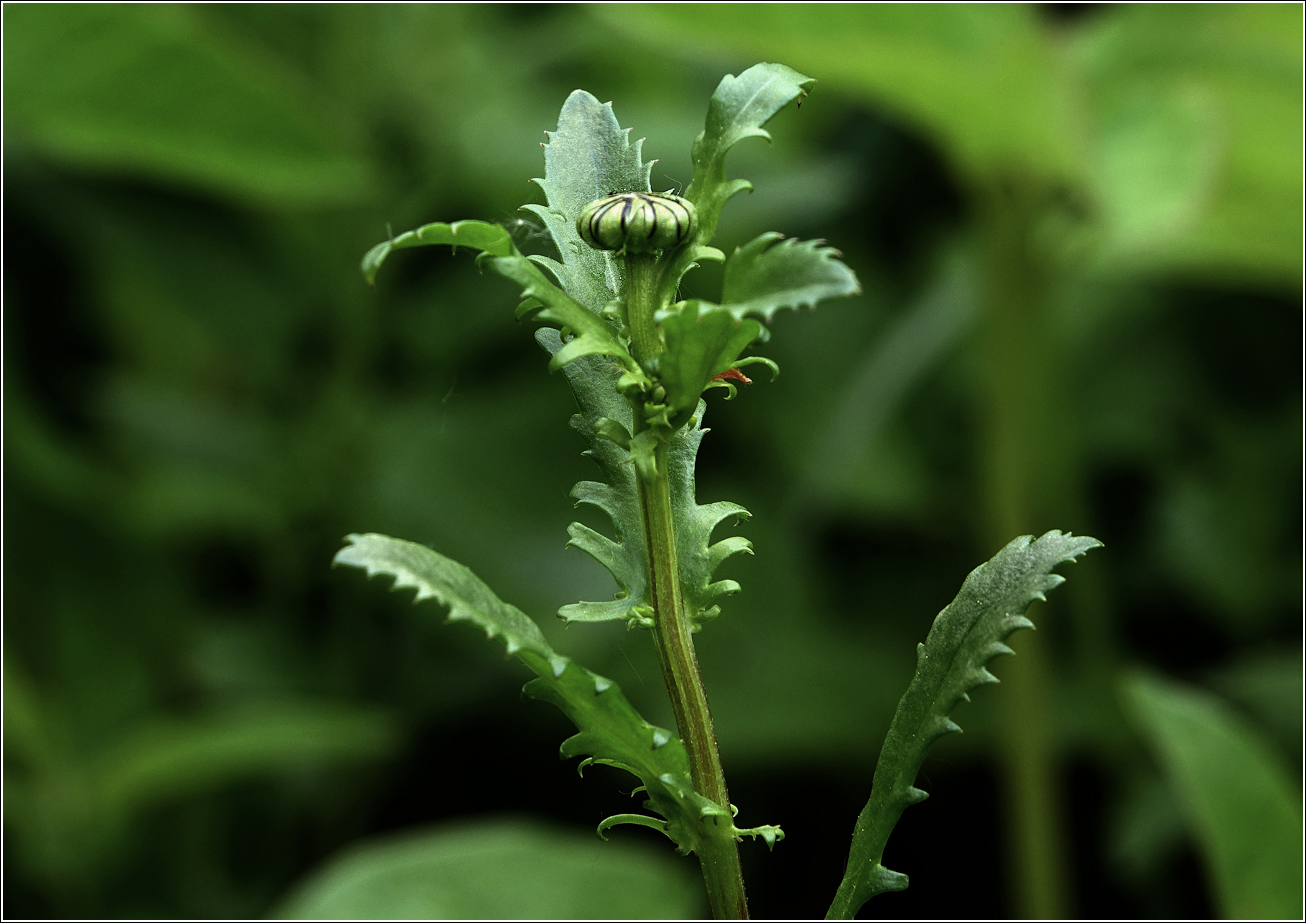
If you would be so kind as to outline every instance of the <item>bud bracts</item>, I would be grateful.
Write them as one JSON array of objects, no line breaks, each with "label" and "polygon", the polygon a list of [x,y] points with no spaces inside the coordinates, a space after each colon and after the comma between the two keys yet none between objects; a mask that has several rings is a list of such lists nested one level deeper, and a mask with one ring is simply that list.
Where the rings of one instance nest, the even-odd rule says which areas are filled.
[{"label": "bud bracts", "polygon": [[694,234],[697,224],[695,207],[686,199],[670,194],[636,192],[609,196],[589,203],[581,211],[577,219],[577,232],[588,245],[600,250],[637,252],[641,253],[672,249],[681,245]]}]

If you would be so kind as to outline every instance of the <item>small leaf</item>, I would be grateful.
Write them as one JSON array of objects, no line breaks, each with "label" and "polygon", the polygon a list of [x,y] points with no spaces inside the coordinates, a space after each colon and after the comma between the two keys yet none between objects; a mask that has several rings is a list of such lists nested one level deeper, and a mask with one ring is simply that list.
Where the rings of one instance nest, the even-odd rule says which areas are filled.
[{"label": "small leaf", "polygon": [[720,258],[720,251],[706,245],[712,240],[723,207],[734,194],[752,187],[746,180],[726,181],[724,158],[733,147],[745,138],[758,137],[770,140],[770,136],[762,127],[787,104],[805,94],[815,81],[783,65],[764,63],[755,65],[736,77],[729,75],[723,78],[710,100],[704,130],[695,140],[691,153],[695,175],[684,195],[697,207],[698,231],[694,240],[678,254],[666,277],[677,280],[697,261]]},{"label": "small leaf", "polygon": [[1121,689],[1136,723],[1155,752],[1183,806],[1206,865],[1223,917],[1231,919],[1300,919],[1302,914],[1302,816],[1300,791],[1270,747],[1221,699],[1203,689],[1159,677],[1139,674],[1124,680]]},{"label": "small leaf", "polygon": [[784,239],[782,234],[769,232],[736,249],[725,264],[722,299],[725,308],[739,318],[754,314],[769,322],[777,311],[786,308],[814,307],[821,300],[858,294],[862,291],[855,275],[838,257],[840,252],[814,240]]},{"label": "small leaf", "polygon": [[524,819],[501,818],[448,824],[369,840],[348,847],[310,875],[272,912],[275,919],[577,919],[696,918],[704,912],[701,881],[671,857],[634,842],[597,844],[592,835]]},{"label": "small leaf", "polygon": [[763,63],[752,66],[737,77],[728,75],[721,80],[710,101],[704,130],[695,140],[691,154],[694,166],[694,179],[684,195],[698,207],[701,242],[711,241],[722,207],[731,195],[751,186],[745,181],[727,182],[725,178],[725,157],[736,144],[748,138],[758,137],[771,141],[771,136],[762,127],[788,103],[804,95],[816,81],[784,65]]},{"label": "small leaf", "polygon": [[728,558],[739,553],[753,554],[751,542],[735,535],[710,544],[712,534],[717,525],[729,518],[746,519],[751,515],[744,507],[730,501],[719,501],[704,505],[697,504],[694,474],[697,453],[707,429],[701,426],[707,405],[701,400],[693,419],[673,437],[668,453],[668,470],[683,602],[692,630],[696,631],[719,614],[719,606],[715,604],[717,598],[738,592],[741,586],[734,580],[712,581],[713,572]]},{"label": "small leaf", "polygon": [[928,797],[913,784],[930,745],[942,735],[961,730],[947,715],[972,688],[995,680],[985,665],[999,654],[1011,652],[1002,642],[1016,629],[1033,626],[1022,614],[1033,601],[1064,581],[1050,569],[1102,544],[1095,539],[1050,531],[1036,540],[1024,535],[1007,544],[993,559],[969,573],[957,598],[937,616],[924,643],[917,646],[917,672],[899,703],[877,764],[870,799],[857,820],[847,870],[826,919],[852,919],[865,902],[880,892],[906,888],[906,877],[884,868],[880,862],[886,842],[903,809]]},{"label": "small leaf", "polygon": [[499,225],[473,220],[465,220],[451,223],[431,223],[376,245],[364,256],[360,267],[368,283],[373,284],[380,267],[392,251],[420,246],[435,245],[464,246],[496,256],[509,256],[515,252],[516,248],[509,233]]},{"label": "small leaf", "polygon": [[376,245],[362,258],[361,269],[369,284],[373,281],[381,265],[393,250],[428,245],[464,246],[482,251],[481,261],[494,272],[519,284],[526,302],[518,310],[518,316],[570,330],[576,336],[552,357],[549,368],[553,371],[585,355],[611,355],[622,361],[632,375],[642,377],[643,371],[618,340],[612,327],[597,315],[588,310],[546,279],[534,263],[519,252],[506,230],[495,224],[469,220],[451,223],[432,223]]},{"label": "small leaf", "polygon": [[660,319],[667,349],[658,359],[657,374],[667,393],[666,402],[677,412],[689,410],[697,406],[701,393],[714,376],[731,368],[743,350],[763,333],[758,321],[741,318],[717,305],[690,299]]},{"label": "small leaf", "polygon": [[574,225],[581,209],[592,200],[617,193],[649,191],[652,162],[644,163],[641,158],[642,140],[630,141],[630,129],[621,129],[610,103],[602,103],[584,90],[576,90],[568,97],[560,113],[557,132],[548,133],[549,141],[545,146],[545,178],[533,180],[545,191],[548,205],[525,205],[526,209],[542,217],[558,249],[562,262],[543,259],[535,260],[548,267],[571,297],[596,314],[620,291],[624,267],[608,253],[591,248],[580,240]]}]

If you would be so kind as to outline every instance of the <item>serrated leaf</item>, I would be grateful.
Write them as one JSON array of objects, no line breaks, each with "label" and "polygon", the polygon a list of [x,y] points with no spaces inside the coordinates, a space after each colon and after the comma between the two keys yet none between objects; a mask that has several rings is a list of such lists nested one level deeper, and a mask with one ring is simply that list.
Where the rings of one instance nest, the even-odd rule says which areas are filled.
[{"label": "serrated leaf", "polygon": [[749,315],[759,316],[769,323],[777,311],[787,308],[813,307],[822,300],[858,294],[862,291],[855,275],[839,258],[839,252],[817,240],[784,239],[780,233],[768,232],[736,249],[725,264],[722,296],[723,306],[739,319]]},{"label": "serrated leaf", "polygon": [[1300,792],[1273,751],[1228,704],[1204,689],[1142,673],[1125,679],[1121,688],[1129,710],[1158,759],[1182,805],[1206,865],[1223,917],[1230,919],[1300,919],[1302,914],[1302,818]]},{"label": "serrated leaf", "polygon": [[667,819],[666,832],[683,854],[695,851],[706,838],[733,837],[737,834],[729,811],[695,792],[691,783],[688,756],[682,741],[671,732],[647,723],[632,707],[617,684],[554,652],[530,617],[503,601],[464,566],[424,546],[378,534],[348,535],[349,544],[336,554],[335,563],[364,568],[370,577],[381,573],[395,578],[394,587],[416,589],[416,602],[433,598],[449,609],[449,620],[470,622],[485,631],[489,638],[502,638],[507,649],[538,676],[524,686],[525,695],[553,703],[571,719],[579,731],[561,744],[562,757],[588,756],[626,768],[639,778],[648,796],[646,805]]},{"label": "serrated leaf", "polygon": [[601,103],[589,93],[578,89],[569,96],[560,113],[557,132],[549,133],[545,151],[545,178],[533,180],[546,192],[547,206],[531,204],[523,207],[542,217],[558,249],[562,262],[537,257],[534,261],[549,268],[570,296],[596,314],[621,291],[624,267],[608,253],[590,247],[581,241],[574,225],[582,207],[597,198],[619,193],[649,191],[652,162],[644,163],[641,158],[642,140],[630,141],[630,128],[621,129],[610,103]]},{"label": "serrated leaf", "polygon": [[481,251],[483,264],[496,273],[519,284],[526,302],[518,311],[519,318],[525,317],[571,331],[576,336],[552,357],[549,368],[553,371],[584,355],[610,355],[621,361],[633,374],[642,375],[642,370],[618,340],[612,327],[545,278],[536,265],[520,253],[507,231],[498,225],[474,220],[466,220],[452,223],[431,223],[376,245],[364,256],[360,268],[370,285],[383,263],[393,250],[429,245],[463,246]]},{"label": "serrated leaf", "polygon": [[[562,607],[557,614],[565,621],[604,621],[642,618],[637,610],[653,606],[647,584],[647,555],[634,466],[629,451],[598,434],[599,420],[609,420],[629,431],[633,428],[633,417],[630,406],[615,387],[624,369],[600,357],[589,357],[567,365],[563,370],[581,411],[571,418],[571,425],[587,442],[586,454],[598,465],[602,481],[579,481],[570,493],[577,503],[587,503],[607,513],[614,526],[613,540],[577,522],[569,526],[569,545],[581,549],[605,567],[617,582],[620,591],[615,599],[599,602],[580,602]],[[554,355],[563,347],[556,330],[540,329],[535,338],[546,351]]]},{"label": "serrated leaf", "polygon": [[992,559],[969,574],[955,600],[937,616],[924,643],[917,646],[918,668],[896,711],[877,764],[871,796],[857,822],[846,873],[826,919],[852,919],[864,903],[876,894],[907,887],[906,877],[883,868],[880,861],[889,836],[904,808],[928,797],[914,782],[928,749],[937,738],[960,729],[948,716],[957,703],[974,687],[996,680],[985,666],[997,655],[1011,651],[1003,642],[1014,630],[1033,625],[1023,614],[1030,604],[1065,580],[1050,569],[1102,544],[1095,539],[1066,534],[1053,530],[1034,540],[1024,535],[1012,541]]},{"label": "serrated leaf", "polygon": [[763,334],[762,327],[757,321],[736,316],[733,312],[707,302],[691,300],[679,305],[661,318],[661,327],[666,343],[666,352],[658,357],[657,371],[659,380],[667,392],[666,402],[677,412],[688,410],[696,406],[703,391],[714,376],[731,368],[744,349]]},{"label": "serrated leaf", "polygon": [[432,245],[462,246],[500,257],[508,257],[517,251],[509,233],[499,225],[475,220],[464,220],[451,223],[438,222],[425,225],[378,244],[369,250],[362,259],[360,267],[368,284],[373,284],[380,267],[392,251],[414,247]]},{"label": "serrated leaf", "polygon": [[[596,433],[596,423],[604,419],[615,421],[629,431],[634,427],[631,409],[615,387],[624,370],[610,361],[595,355],[570,364],[563,369],[580,409],[571,424],[590,444],[586,454],[598,464],[604,480],[579,482],[571,493],[575,500],[601,508],[613,521],[615,539],[610,539],[577,522],[570,527],[571,545],[580,548],[609,570],[621,589],[616,599],[600,602],[582,602],[565,606],[557,614],[566,621],[643,620],[653,605],[647,582],[647,555],[633,453]],[[699,402],[694,420],[671,436],[668,454],[668,474],[673,511],[677,527],[676,539],[682,594],[691,626],[696,630],[720,612],[714,600],[740,589],[735,580],[712,581],[713,572],[728,556],[751,551],[751,543],[737,536],[710,544],[713,529],[730,515],[745,519],[749,514],[742,506],[724,501],[700,506],[695,499],[694,468],[696,455],[706,430],[700,427],[706,404]],[[553,353],[562,346],[555,331],[539,330],[535,337],[546,350]]]},{"label": "serrated leaf", "polygon": [[684,194],[697,208],[698,230],[692,243],[684,248],[676,258],[668,278],[680,278],[697,260],[720,259],[720,252],[706,246],[712,240],[723,207],[734,194],[752,187],[747,180],[727,181],[725,173],[725,157],[741,141],[753,136],[771,140],[763,126],[788,103],[803,96],[815,81],[784,65],[761,63],[749,68],[738,76],[727,75],[722,79],[710,100],[704,130],[694,141],[691,153],[695,176]]}]

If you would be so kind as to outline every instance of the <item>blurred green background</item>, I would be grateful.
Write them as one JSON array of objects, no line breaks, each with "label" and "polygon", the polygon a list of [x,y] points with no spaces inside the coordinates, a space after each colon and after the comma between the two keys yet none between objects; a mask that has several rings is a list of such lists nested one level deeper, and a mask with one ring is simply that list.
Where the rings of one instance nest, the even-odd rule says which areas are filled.
[{"label": "blurred green background", "polygon": [[[541,623],[553,644],[621,684],[650,721],[671,724],[649,639],[614,625],[560,629],[554,610],[613,589],[599,565],[564,547],[571,484],[589,476],[566,387],[512,313],[516,291],[445,250],[404,253],[369,291],[356,266],[369,245],[429,220],[505,221],[528,252],[551,247],[518,205],[540,200],[541,142],[570,90],[589,89],[645,142],[658,190],[690,182],[689,150],[718,79],[761,60],[785,63],[820,80],[809,100],[771,125],[777,143],[741,145],[728,168],[757,187],[727,208],[717,242],[726,251],[766,230],[830,240],[863,280],[864,296],[776,320],[768,350],[784,373],[727,404],[710,397],[698,498],[743,502],[756,555],[724,569],[745,587],[698,641],[733,797],[746,824],[781,823],[789,838],[773,852],[742,846],[755,916],[821,916],[832,897],[891,713],[914,668],[914,646],[969,571],[1016,534],[1059,528],[1102,538],[994,670],[1003,680],[957,712],[965,731],[938,744],[921,777],[932,798],[905,814],[884,858],[912,887],[874,900],[863,915],[934,917],[1300,915],[1302,587],[1302,14],[1300,6],[804,6],[4,6],[4,912],[10,916],[224,917],[361,911],[358,904],[283,903],[329,858],[351,848],[387,875],[411,875],[435,896],[382,914],[630,916],[631,882],[658,882],[649,915],[698,914],[694,866],[645,829],[621,829],[608,847],[585,838],[603,816],[630,810],[629,777],[596,766],[583,781],[555,752],[570,729],[561,714],[518,697],[527,673],[478,636],[328,563],[347,532],[379,531],[426,543],[461,561]],[[540,903],[475,904],[499,870],[529,864],[559,892]],[[689,276],[687,293],[715,297],[719,268]],[[438,889],[486,874],[468,905]]]}]

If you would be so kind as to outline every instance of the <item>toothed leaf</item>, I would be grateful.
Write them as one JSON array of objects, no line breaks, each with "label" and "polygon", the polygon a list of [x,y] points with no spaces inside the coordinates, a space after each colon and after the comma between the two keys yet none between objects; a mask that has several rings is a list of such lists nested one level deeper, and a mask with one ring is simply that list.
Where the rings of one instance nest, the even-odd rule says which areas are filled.
[{"label": "toothed leaf", "polygon": [[696,300],[683,303],[661,318],[661,328],[665,337],[667,350],[658,359],[658,378],[667,391],[667,402],[675,412],[693,409],[697,404],[700,396],[714,376],[731,368],[742,351],[762,334],[762,327],[757,321],[738,317],[716,305]]},{"label": "toothed leaf", "polygon": [[726,500],[699,506],[696,500],[694,474],[697,451],[707,430],[701,426],[707,404],[700,400],[694,418],[672,438],[668,454],[668,474],[675,529],[682,597],[692,630],[696,631],[720,613],[717,598],[738,592],[741,586],[734,580],[711,581],[714,571],[727,558],[737,553],[752,553],[752,543],[741,537],[729,537],[709,545],[714,527],[728,518],[746,519],[751,515],[744,507]]},{"label": "toothed leaf", "polygon": [[697,206],[700,226],[699,238],[704,243],[711,240],[721,211],[727,199],[740,190],[752,187],[745,181],[728,182],[725,177],[725,158],[729,151],[742,140],[757,136],[770,142],[771,136],[762,127],[788,103],[804,95],[815,81],[784,65],[763,63],[749,68],[738,76],[727,75],[722,79],[710,100],[704,131],[695,139],[691,154],[694,166],[694,179],[684,195]]},{"label": "toothed leaf", "polygon": [[634,710],[617,684],[588,670],[552,649],[534,622],[515,607],[502,601],[466,567],[422,545],[376,534],[348,535],[348,544],[336,554],[335,563],[364,568],[370,577],[381,573],[395,578],[394,588],[415,588],[417,601],[434,599],[448,608],[451,620],[470,622],[485,631],[488,637],[503,639],[506,648],[538,676],[523,688],[527,696],[553,703],[571,719],[579,731],[561,744],[562,757],[589,756],[592,760],[627,769],[639,779],[649,799],[645,805],[665,817],[665,825],[651,817],[645,822],[664,831],[684,854],[695,851],[706,838],[734,837],[741,832],[733,824],[731,812],[694,791],[691,783],[688,756],[683,744],[672,732],[649,724]]},{"label": "toothed leaf", "polygon": [[906,888],[906,877],[883,868],[880,862],[886,842],[903,809],[928,797],[913,784],[930,745],[941,736],[961,729],[947,716],[971,688],[994,680],[985,665],[999,654],[1010,651],[1002,642],[1015,630],[1033,625],[1023,614],[1030,603],[1064,581],[1050,569],[1102,544],[1095,539],[1066,534],[1053,530],[1033,541],[1026,535],[1013,540],[990,561],[970,572],[955,600],[937,616],[924,644],[918,645],[918,668],[896,711],[876,768],[871,796],[856,825],[847,870],[826,919],[852,919],[864,903],[879,892]]},{"label": "toothed leaf", "polygon": [[725,158],[729,151],[742,140],[752,137],[771,138],[763,126],[788,103],[803,96],[815,81],[784,65],[763,63],[749,68],[737,77],[728,75],[723,78],[710,100],[704,131],[694,141],[691,153],[695,175],[684,196],[697,207],[698,229],[694,239],[677,257],[669,278],[680,278],[695,261],[721,258],[721,252],[705,245],[712,240],[724,204],[736,193],[753,187],[745,180],[727,181],[725,174]]},{"label": "toothed leaf", "polygon": [[465,220],[451,223],[432,223],[405,233],[376,245],[364,256],[360,267],[368,284],[373,284],[380,267],[392,251],[420,246],[435,245],[463,246],[496,256],[507,257],[516,252],[516,247],[507,231],[499,225],[473,220]]},{"label": "toothed leaf", "polygon": [[652,162],[644,163],[641,158],[642,140],[630,141],[630,129],[621,129],[610,103],[602,103],[584,90],[576,90],[568,97],[560,113],[557,132],[549,133],[545,151],[545,178],[533,180],[545,191],[548,206],[528,205],[524,207],[542,217],[558,249],[562,263],[541,258],[535,261],[547,266],[570,296],[596,314],[621,290],[624,268],[610,253],[589,247],[578,236],[575,225],[580,210],[592,200],[618,193],[649,191]]},{"label": "toothed leaf", "polygon": [[[570,364],[563,369],[581,412],[572,417],[572,426],[588,441],[587,454],[598,464],[603,480],[579,482],[572,490],[574,500],[601,508],[613,522],[614,538],[608,538],[582,524],[573,523],[569,530],[570,544],[581,549],[609,570],[620,587],[618,597],[609,601],[576,603],[562,607],[557,614],[566,621],[600,621],[627,619],[642,625],[653,605],[647,582],[647,557],[634,454],[640,440],[634,439],[631,452],[598,433],[601,419],[620,425],[628,432],[634,427],[631,408],[615,387],[624,370],[597,355]],[[751,551],[751,543],[737,536],[709,544],[714,527],[729,516],[747,518],[749,512],[735,503],[719,502],[701,506],[695,501],[694,462],[705,430],[700,427],[705,404],[699,401],[695,418],[671,437],[668,455],[670,491],[677,529],[676,539],[683,598],[691,625],[696,630],[720,612],[714,600],[739,590],[735,580],[711,581],[715,569],[732,554]],[[551,354],[562,346],[555,330],[538,330],[536,340]]]},{"label": "toothed leaf", "polygon": [[381,265],[393,250],[426,245],[462,246],[482,251],[481,261],[492,271],[519,284],[526,301],[517,315],[571,331],[574,336],[565,347],[554,354],[550,364],[551,372],[585,355],[609,355],[619,359],[633,374],[642,375],[640,368],[617,338],[612,327],[545,278],[536,265],[521,254],[506,231],[498,225],[477,221],[461,221],[450,224],[439,222],[429,224],[377,245],[364,256],[361,267],[368,282],[373,282]]},{"label": "toothed leaf", "polygon": [[802,241],[787,239],[777,232],[768,232],[736,249],[725,263],[722,300],[724,308],[738,318],[754,314],[769,322],[777,311],[786,308],[814,307],[818,302],[831,298],[860,294],[860,286],[854,273],[840,260],[838,251],[815,240]]}]

